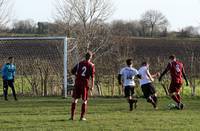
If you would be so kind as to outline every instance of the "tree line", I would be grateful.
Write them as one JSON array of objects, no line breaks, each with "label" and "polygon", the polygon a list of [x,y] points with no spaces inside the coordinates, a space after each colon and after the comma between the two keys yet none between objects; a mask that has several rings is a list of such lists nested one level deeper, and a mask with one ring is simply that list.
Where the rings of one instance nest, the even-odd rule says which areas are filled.
[{"label": "tree line", "polygon": [[[110,23],[102,22],[98,24],[101,26],[103,25],[110,30],[111,35],[118,36],[143,37],[162,37],[183,38],[196,38],[200,36],[199,32],[198,31],[198,27],[190,26],[184,27],[178,31],[169,31],[168,29],[169,23],[166,17],[160,12],[156,10],[149,10],[143,14],[139,20],[132,20],[128,21],[122,20],[114,20]],[[31,19],[26,19],[28,20],[18,20],[14,22],[13,23],[11,28],[3,28],[4,33],[27,34],[35,34],[56,35],[67,35],[72,37],[76,35],[78,30],[77,29],[78,26],[81,27],[81,23],[77,23],[72,25],[66,25],[66,23],[61,20],[56,20],[53,22],[35,22],[35,21]]]},{"label": "tree line", "polygon": [[170,22],[163,13],[158,10],[148,10],[142,14],[139,19],[127,21],[123,20],[114,20],[108,23],[106,21],[114,12],[112,4],[110,1],[100,0],[89,1],[89,0],[84,1],[76,0],[59,0],[55,6],[57,10],[53,17],[54,22],[45,22],[41,21],[37,22],[31,19],[23,20],[16,20],[8,27],[6,26],[10,19],[11,12],[12,8],[12,0],[0,0],[0,29],[2,33],[30,34],[35,34],[58,35],[66,35],[71,37],[76,36],[81,34],[81,29],[84,33],[92,28],[96,28],[91,32],[86,32],[90,34],[93,33],[98,27],[103,25],[104,27],[109,29],[109,33],[112,35],[123,36],[146,37],[199,37],[198,27],[190,26],[184,27],[178,31],[169,31]]}]

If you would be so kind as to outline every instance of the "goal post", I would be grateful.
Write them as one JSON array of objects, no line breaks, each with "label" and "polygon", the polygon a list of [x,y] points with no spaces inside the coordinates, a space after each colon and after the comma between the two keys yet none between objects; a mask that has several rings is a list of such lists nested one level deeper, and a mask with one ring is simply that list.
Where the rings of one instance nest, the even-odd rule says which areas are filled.
[{"label": "goal post", "polygon": [[64,75],[63,73],[64,76],[64,96],[66,99],[67,95],[67,82],[68,84],[67,79],[67,37],[65,37],[63,38],[64,42],[64,57],[63,62],[64,70],[63,68],[64,72],[63,71]]},{"label": "goal post", "polygon": [[[5,45],[7,43],[14,41],[35,41],[35,40],[39,41],[43,41],[47,40],[48,41],[59,40],[63,41],[63,47],[62,45],[63,51],[62,49],[63,55],[62,53],[63,57],[63,78],[62,76],[63,80],[63,94],[65,98],[67,97],[68,83],[68,41],[70,40],[74,40],[74,38],[68,38],[64,36],[52,36],[48,37],[1,37],[0,40],[0,49],[1,51],[1,46],[4,44]],[[14,51],[11,51],[16,53],[12,53],[18,55],[15,51],[15,48],[14,50],[13,48]],[[10,48],[8,47],[4,47],[3,46],[2,50],[4,50],[3,48]],[[0,54],[0,56],[2,55],[4,54]],[[39,51],[42,52],[44,51]],[[46,48],[48,48],[47,46]],[[30,54],[31,56],[31,53]]]}]

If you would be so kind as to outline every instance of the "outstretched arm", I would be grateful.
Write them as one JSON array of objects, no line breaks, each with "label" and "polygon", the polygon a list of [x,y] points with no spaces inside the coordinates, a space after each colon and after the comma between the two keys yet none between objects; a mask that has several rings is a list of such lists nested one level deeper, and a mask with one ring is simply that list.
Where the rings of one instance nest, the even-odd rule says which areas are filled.
[{"label": "outstretched arm", "polygon": [[156,78],[160,76],[160,72],[158,72],[154,74],[151,74],[152,78]]},{"label": "outstretched arm", "polygon": [[154,81],[154,79],[152,75],[150,73],[148,69],[147,72],[146,70],[147,75],[152,82]]},{"label": "outstretched arm", "polygon": [[169,68],[166,68],[160,76],[159,79],[159,81],[161,81],[163,76],[169,71]]}]

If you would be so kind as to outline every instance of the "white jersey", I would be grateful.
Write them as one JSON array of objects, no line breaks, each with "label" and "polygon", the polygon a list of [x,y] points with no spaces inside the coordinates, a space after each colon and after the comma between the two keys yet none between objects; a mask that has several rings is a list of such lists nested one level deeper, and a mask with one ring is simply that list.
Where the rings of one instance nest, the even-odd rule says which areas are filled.
[{"label": "white jersey", "polygon": [[131,67],[125,67],[121,69],[120,74],[121,75],[122,75],[123,86],[135,86],[134,78],[137,74],[138,76],[138,72],[135,68]]},{"label": "white jersey", "polygon": [[145,66],[143,66],[138,70],[140,71],[138,71],[141,76],[141,79],[138,81],[140,81],[140,85],[145,85],[143,84],[151,83],[152,82],[149,77],[147,73],[148,71],[149,73],[149,69]]}]

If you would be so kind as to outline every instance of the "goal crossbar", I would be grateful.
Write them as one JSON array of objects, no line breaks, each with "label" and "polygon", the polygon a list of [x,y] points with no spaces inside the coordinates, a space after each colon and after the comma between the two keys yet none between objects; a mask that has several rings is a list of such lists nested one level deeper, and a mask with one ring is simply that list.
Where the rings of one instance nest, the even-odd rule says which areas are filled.
[{"label": "goal crossbar", "polygon": [[68,39],[74,39],[72,38],[68,38],[63,36],[59,36],[53,37],[54,36],[50,37],[0,37],[0,40],[63,40],[67,38]]}]

